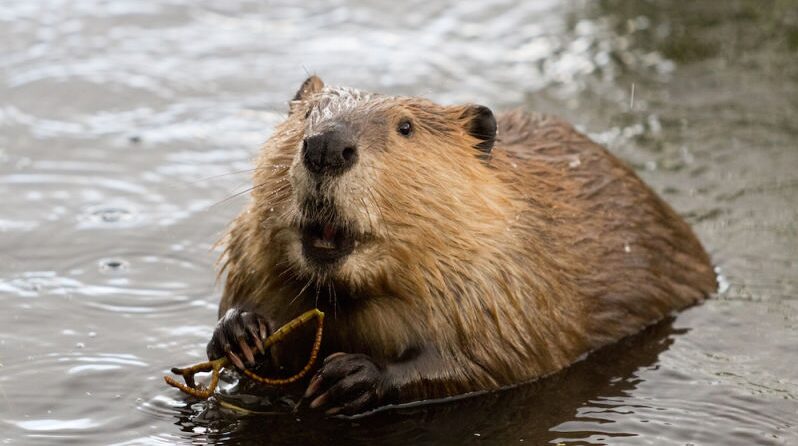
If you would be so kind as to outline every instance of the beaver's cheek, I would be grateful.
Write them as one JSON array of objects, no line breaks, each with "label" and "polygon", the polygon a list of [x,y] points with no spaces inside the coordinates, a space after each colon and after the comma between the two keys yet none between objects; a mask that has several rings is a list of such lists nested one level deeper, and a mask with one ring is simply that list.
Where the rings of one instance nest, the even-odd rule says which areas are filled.
[{"label": "beaver's cheek", "polygon": [[319,182],[312,177],[297,155],[293,160],[288,172],[288,177],[292,188],[303,196],[307,196],[313,193],[318,186]]},{"label": "beaver's cheek", "polygon": [[295,172],[293,167],[289,173],[289,181],[294,193],[295,202],[300,203],[307,199],[312,189],[312,186],[309,179],[306,174],[299,169]]},{"label": "beaver's cheek", "polygon": [[292,227],[280,231],[280,235],[273,240],[273,245],[278,252],[278,261],[283,263],[287,262],[295,267],[303,269],[307,268],[303,254],[301,236],[296,228]]},{"label": "beaver's cheek", "polygon": [[340,267],[337,273],[337,278],[356,289],[362,289],[378,277],[396,269],[390,260],[384,253],[386,247],[373,241],[368,243],[359,245]]}]

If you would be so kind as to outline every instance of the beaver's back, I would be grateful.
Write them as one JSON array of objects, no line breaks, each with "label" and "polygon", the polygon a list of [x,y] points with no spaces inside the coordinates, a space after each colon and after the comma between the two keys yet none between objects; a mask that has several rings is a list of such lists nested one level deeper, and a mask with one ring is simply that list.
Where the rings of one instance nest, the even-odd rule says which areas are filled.
[{"label": "beaver's back", "polygon": [[556,256],[578,263],[573,270],[585,306],[588,338],[594,348],[636,332],[673,311],[698,302],[716,290],[716,278],[708,256],[688,225],[624,164],[602,147],[575,130],[570,124],[553,117],[515,111],[499,116],[499,141],[494,153],[497,168],[504,170],[508,181],[517,182],[519,191],[527,191],[530,206],[539,208],[541,197],[547,197],[552,220],[549,236],[561,242],[552,246],[560,251]]}]

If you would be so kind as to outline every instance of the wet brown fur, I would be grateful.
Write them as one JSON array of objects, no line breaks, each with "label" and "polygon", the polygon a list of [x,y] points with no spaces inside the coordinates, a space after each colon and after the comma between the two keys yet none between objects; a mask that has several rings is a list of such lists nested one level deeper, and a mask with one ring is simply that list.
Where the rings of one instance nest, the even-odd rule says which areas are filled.
[{"label": "wet brown fur", "polygon": [[[291,174],[307,126],[304,117],[323,87],[311,79],[300,90],[288,119],[277,127],[258,158],[251,203],[234,222],[227,238],[222,270],[227,273],[220,314],[233,305],[256,310],[278,326],[319,302],[328,306],[329,322],[325,334],[325,350],[367,354],[386,369],[402,401],[494,388],[544,376],[567,366],[588,352],[633,333],[677,310],[701,301],[716,290],[716,282],[709,258],[687,224],[622,162],[568,124],[556,118],[514,110],[498,117],[498,139],[488,159],[480,160],[474,146],[480,142],[468,133],[468,106],[443,107],[423,99],[375,96],[354,107],[363,127],[363,146],[380,148],[361,156],[362,169],[347,178],[345,199],[338,203],[372,240],[371,246],[333,274],[315,274],[291,255],[291,225],[301,218],[296,203],[300,192]],[[307,343],[286,346],[275,358],[288,367],[303,362]],[[409,115],[417,127],[413,138],[403,140],[391,132],[393,121]]]}]

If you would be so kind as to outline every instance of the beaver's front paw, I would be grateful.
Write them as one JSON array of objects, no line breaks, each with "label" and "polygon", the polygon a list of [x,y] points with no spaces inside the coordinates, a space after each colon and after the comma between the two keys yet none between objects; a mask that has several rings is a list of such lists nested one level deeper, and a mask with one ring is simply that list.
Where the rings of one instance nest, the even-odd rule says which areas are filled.
[{"label": "beaver's front paw", "polygon": [[211,340],[208,344],[206,352],[209,359],[213,360],[226,355],[234,365],[240,369],[245,369],[244,360],[249,367],[254,366],[256,353],[264,353],[264,347],[261,340],[266,338],[271,332],[269,325],[263,317],[253,312],[244,311],[236,308],[230,308],[217,323]]},{"label": "beaver's front paw", "polygon": [[305,401],[310,401],[309,408],[315,410],[323,410],[326,415],[345,414],[355,414],[376,406],[380,403],[383,393],[382,389],[383,373],[380,367],[367,355],[359,354],[336,353],[327,357],[320,369],[310,382],[304,396]]}]

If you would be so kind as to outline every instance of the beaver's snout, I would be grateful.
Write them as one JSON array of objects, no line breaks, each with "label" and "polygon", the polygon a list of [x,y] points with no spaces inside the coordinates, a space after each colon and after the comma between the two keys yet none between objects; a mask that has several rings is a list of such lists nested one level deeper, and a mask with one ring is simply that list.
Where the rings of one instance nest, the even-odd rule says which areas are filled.
[{"label": "beaver's snout", "polygon": [[304,166],[312,173],[318,175],[340,175],[354,165],[358,158],[357,147],[354,132],[345,125],[337,125],[332,128],[307,138],[303,141],[302,158]]}]

